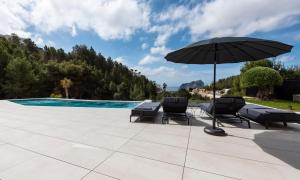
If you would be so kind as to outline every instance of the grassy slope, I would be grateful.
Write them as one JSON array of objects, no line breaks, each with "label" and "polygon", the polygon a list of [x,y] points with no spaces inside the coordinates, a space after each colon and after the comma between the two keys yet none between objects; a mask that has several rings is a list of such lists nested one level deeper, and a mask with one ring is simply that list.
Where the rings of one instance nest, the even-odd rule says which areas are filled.
[{"label": "grassy slope", "polygon": [[289,109],[289,105],[292,105],[293,110],[298,111],[300,111],[300,104],[299,102],[295,102],[286,100],[261,100],[250,98],[246,98],[246,101],[250,103],[253,103],[262,105],[276,108],[281,109]]}]

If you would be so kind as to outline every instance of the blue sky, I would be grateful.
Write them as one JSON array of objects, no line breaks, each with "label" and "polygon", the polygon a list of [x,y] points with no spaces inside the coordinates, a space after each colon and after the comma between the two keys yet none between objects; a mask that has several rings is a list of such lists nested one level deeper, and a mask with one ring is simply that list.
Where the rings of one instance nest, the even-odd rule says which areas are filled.
[{"label": "blue sky", "polygon": [[[8,34],[15,33],[23,37],[30,37],[40,46],[48,45],[70,51],[75,44],[84,44],[92,47],[106,57],[110,57],[130,67],[138,70],[149,78],[160,84],[165,82],[170,86],[177,86],[182,83],[200,79],[207,83],[212,82],[212,65],[192,65],[176,64],[166,61],[163,57],[169,52],[187,45],[193,42],[213,37],[230,36],[248,36],[281,41],[295,46],[291,53],[276,58],[281,61],[287,66],[300,65],[300,0],[282,0],[278,1],[270,0],[245,0],[241,1],[233,0],[147,0],[87,0],[83,1],[77,0],[18,0],[14,1],[3,0],[0,10],[0,16],[4,17],[0,23],[0,34]],[[238,74],[242,63],[237,64],[230,64],[218,65],[217,70],[218,79]]]}]

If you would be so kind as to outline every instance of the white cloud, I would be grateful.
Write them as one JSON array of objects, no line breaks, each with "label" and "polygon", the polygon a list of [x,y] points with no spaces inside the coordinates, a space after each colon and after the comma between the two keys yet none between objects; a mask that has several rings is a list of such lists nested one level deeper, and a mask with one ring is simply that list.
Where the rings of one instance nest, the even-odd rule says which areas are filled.
[{"label": "white cloud", "polygon": [[114,39],[129,39],[138,29],[143,29],[149,26],[150,10],[149,4],[143,0],[87,0],[83,1],[79,0],[20,0],[13,1],[9,0],[1,0],[0,13],[1,17],[5,17],[0,22],[0,33],[5,34],[16,33],[21,36],[28,36],[31,34],[26,31],[30,27],[35,28],[38,32],[45,33],[49,33],[61,30],[68,32],[73,36],[77,35],[77,30],[88,31],[94,31],[100,37],[105,40]]},{"label": "white cloud", "polygon": [[77,33],[76,26],[74,25],[72,25],[71,36],[73,36],[73,37],[77,35]]},{"label": "white cloud", "polygon": [[22,37],[26,38],[30,37],[31,34],[24,29],[28,28],[28,24],[26,23],[25,18],[28,17],[28,13],[23,5],[23,1],[18,0],[14,1],[5,0],[7,1],[0,0],[0,5],[1,3],[0,10],[0,15],[1,19],[0,24],[0,34],[9,34],[13,33],[17,34]]},{"label": "white cloud", "polygon": [[55,42],[54,42],[50,40],[49,41],[48,40],[46,44],[49,46],[53,46],[54,47],[56,45]]},{"label": "white cloud", "polygon": [[86,31],[91,30],[97,33],[101,38],[106,40],[111,39],[127,39],[137,30],[147,27],[149,24],[150,8],[146,2],[139,0],[101,0],[103,1],[95,0],[87,0],[83,1],[79,0],[54,0],[50,1],[46,0],[36,1],[31,8],[31,13],[32,21],[36,28],[43,32],[50,32],[62,29],[71,29],[72,33],[74,28]]},{"label": "white cloud", "polygon": [[31,37],[34,42],[39,46],[45,45],[44,41],[40,34],[36,34]]},{"label": "white cloud", "polygon": [[160,58],[156,56],[150,55],[146,55],[145,57],[141,59],[138,63],[138,65],[141,65],[152,64],[152,63],[160,61]]},{"label": "white cloud", "polygon": [[150,50],[151,54],[157,55],[166,56],[167,54],[168,53],[172,50],[168,48],[167,48],[164,46],[160,46],[156,47],[152,47]]},{"label": "white cloud", "polygon": [[180,69],[173,67],[164,66],[160,66],[152,68],[143,66],[137,66],[133,68],[136,69],[151,79],[156,81],[159,83],[168,82],[168,85],[176,86],[181,84],[182,83],[188,82],[201,79],[207,82],[207,79],[211,80],[212,76],[212,71],[197,71],[191,70],[187,71],[186,69]]},{"label": "white cloud", "polygon": [[143,43],[141,47],[143,49],[147,49],[149,45],[147,43]]},{"label": "white cloud", "polygon": [[162,76],[162,75],[166,77],[171,77],[171,78],[175,77],[175,76],[177,73],[176,69],[164,66],[160,66],[156,68],[151,68],[142,66],[138,66],[133,68],[136,69],[142,73],[143,74],[147,76],[153,77],[158,76]]},{"label": "white cloud", "polygon": [[179,23],[175,24],[170,23],[170,24],[159,25],[155,25],[150,28],[148,32],[157,33],[157,36],[154,43],[155,46],[164,46],[167,42],[170,37],[175,34],[181,30],[185,27],[183,23]]},{"label": "white cloud", "polygon": [[[184,17],[188,15],[190,11],[189,10],[186,6],[184,6],[180,5],[182,6],[170,6],[168,10],[169,11],[164,11],[164,12],[156,16],[158,17],[154,18],[159,22],[164,22],[162,21],[170,20],[172,21],[181,20],[183,16]],[[174,10],[171,10],[172,9]]]},{"label": "white cloud", "polygon": [[279,1],[269,0],[246,0],[242,1],[228,0],[217,0],[215,1],[205,2],[201,7],[197,7],[193,9],[190,15],[191,20],[188,25],[193,36],[199,36],[207,34],[209,36],[243,36],[251,34],[255,32],[266,32],[292,25],[299,21],[300,10],[299,12],[300,4],[300,0],[283,0]]},{"label": "white cloud", "polygon": [[276,58],[277,61],[285,63],[288,62],[295,60],[295,57],[293,56],[287,55],[283,55]]},{"label": "white cloud", "polygon": [[121,56],[114,59],[114,60],[118,62],[124,64],[122,65],[127,65],[127,62],[124,57]]},{"label": "white cloud", "polygon": [[[157,29],[161,28],[165,30],[165,26],[169,26],[170,31],[172,27],[180,27],[180,29],[187,28],[193,40],[195,40],[204,36],[212,37],[219,36],[245,36],[257,32],[267,32],[278,29],[288,27],[300,22],[300,0],[282,0],[278,1],[270,0],[245,0],[241,1],[233,0],[215,0],[213,1],[205,1],[197,3],[192,6],[188,3],[185,5],[172,6],[157,16],[157,20],[160,24]],[[158,32],[156,43],[161,44],[165,43],[171,35],[175,34],[177,31],[165,32],[167,33]]]}]

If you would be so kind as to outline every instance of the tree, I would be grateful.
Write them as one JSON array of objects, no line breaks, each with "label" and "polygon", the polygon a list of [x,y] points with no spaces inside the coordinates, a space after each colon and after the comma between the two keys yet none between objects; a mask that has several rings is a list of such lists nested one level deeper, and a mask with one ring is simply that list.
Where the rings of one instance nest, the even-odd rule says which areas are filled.
[{"label": "tree", "polygon": [[96,99],[113,99],[142,100],[149,97],[156,98],[156,84],[140,74],[119,63],[113,61],[110,57],[106,58],[100,53],[96,52],[92,47],[89,48],[84,45],[75,45],[72,51],[67,53],[62,49],[57,49],[54,47],[49,47],[39,48],[31,39],[22,39],[13,33],[11,36],[0,36],[0,98],[15,98],[38,97],[43,97],[59,94],[62,88],[61,81],[65,76],[72,80],[72,88],[68,90],[68,94],[72,94],[73,98]]},{"label": "tree", "polygon": [[185,89],[179,89],[176,93],[175,91],[175,96],[182,97],[186,97],[188,99],[192,98],[191,97],[191,95],[189,91]]},{"label": "tree", "polygon": [[6,97],[10,98],[29,97],[31,96],[34,90],[32,87],[36,80],[36,78],[31,64],[23,58],[16,58],[11,61],[8,64],[5,71],[5,82],[3,86],[3,89],[6,94]]},{"label": "tree", "polygon": [[124,82],[122,82],[119,86],[118,84],[117,90],[119,94],[119,99],[128,99],[129,97],[129,88],[128,83]]},{"label": "tree", "polygon": [[165,93],[167,86],[167,84],[165,83],[163,83],[163,90]]},{"label": "tree", "polygon": [[270,60],[266,59],[264,59],[262,60],[254,61],[246,62],[243,67],[242,67],[240,71],[242,72],[240,73],[243,73],[250,69],[254,67],[266,67],[273,68],[274,64],[274,62]]},{"label": "tree", "polygon": [[266,67],[254,67],[242,74],[241,79],[241,86],[244,88],[255,87],[259,88],[256,96],[261,99],[268,99],[273,92],[273,87],[277,85],[281,85],[283,80],[281,76],[276,70]]},{"label": "tree", "polygon": [[61,80],[60,83],[63,88],[64,88],[65,92],[66,98],[69,98],[69,89],[72,85],[73,84],[71,80],[67,78],[65,78]]},{"label": "tree", "polygon": [[[223,79],[219,79],[216,83],[216,89],[220,90],[224,89],[231,88],[233,87],[234,81],[240,76],[236,75],[238,76],[231,76]],[[213,84],[209,85],[212,86],[212,85]]]}]

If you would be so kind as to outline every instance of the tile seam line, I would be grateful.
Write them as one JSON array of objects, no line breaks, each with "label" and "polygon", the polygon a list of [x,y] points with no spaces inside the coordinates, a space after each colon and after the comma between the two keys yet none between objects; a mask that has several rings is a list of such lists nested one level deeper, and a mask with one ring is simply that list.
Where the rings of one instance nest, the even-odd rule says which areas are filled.
[{"label": "tile seam line", "polygon": [[186,147],[185,158],[183,166],[182,175],[181,179],[183,180],[184,176],[185,169],[186,165],[187,156],[188,152],[190,139],[191,131],[192,128],[190,126],[189,131],[189,133],[187,145]]},{"label": "tile seam line", "polygon": [[[152,158],[151,158],[144,156],[134,154],[125,152],[119,150],[115,150],[102,147],[94,146],[86,144],[83,145],[86,145],[100,149],[108,150],[109,151],[113,151],[112,155],[113,154],[116,152],[129,155],[146,159],[160,162],[164,163],[181,167],[186,167],[178,164],[177,164],[159,160]],[[279,164],[262,161],[255,160],[246,158],[242,158],[240,157],[227,155],[218,153],[214,153],[206,151],[191,148],[187,148],[194,151],[196,151],[211,154],[219,155],[227,157],[234,158],[242,160],[247,160],[259,163],[274,165],[279,166],[288,167],[288,165]],[[6,142],[5,144],[11,145],[22,149],[25,150],[29,151],[51,158],[65,162],[69,164],[84,168],[90,170],[90,169],[85,167],[68,162],[51,156],[43,154],[33,150],[25,148],[22,146],[17,145],[12,143]],[[128,143],[129,142],[127,142],[122,145],[122,146]],[[164,144],[159,144],[162,145],[166,145]],[[109,155],[108,159],[110,157]],[[135,141],[134,139],[133,141]],[[3,143],[2,145],[4,145]],[[172,145],[171,147],[173,147]],[[183,149],[182,147],[181,149]],[[97,172],[96,170],[95,172]]]},{"label": "tile seam line", "polygon": [[162,161],[157,159],[151,158],[145,156],[133,154],[120,151],[115,151],[122,154],[130,155],[128,156],[134,156],[140,158],[147,159],[153,161],[155,161],[167,164],[176,166],[181,167],[185,167],[183,165],[175,164],[176,163],[171,163],[166,161]]},{"label": "tile seam line", "polygon": [[207,151],[200,150],[191,148],[188,149],[191,150],[205,153],[210,154],[212,154],[221,156],[233,158],[242,160],[246,160],[259,163],[274,165],[278,166],[282,166],[286,167],[284,166],[290,167],[287,165],[274,163],[263,161],[256,160],[247,158],[243,158],[241,157],[228,155],[219,153],[215,153]]},{"label": "tile seam line", "polygon": [[42,156],[52,159],[68,164],[74,166],[87,170],[91,170],[90,169],[82,166],[71,163],[57,158],[41,153],[27,148],[25,148],[21,146],[10,143],[6,143],[9,145],[25,150],[39,155]]},{"label": "tile seam line", "polygon": [[[43,136],[48,137],[55,139],[61,140],[73,143],[78,143],[86,145],[93,147],[107,149],[105,150],[115,151],[114,149],[110,149],[102,146],[97,146],[84,143],[81,142],[68,139],[62,138],[55,136],[48,135],[37,132],[32,131],[24,129],[22,129],[14,127],[9,127],[5,126],[5,127],[16,130],[27,132],[34,134]],[[130,138],[130,140],[142,142],[143,141],[150,143],[152,143],[162,145],[169,146],[171,147],[185,149],[185,147],[172,145],[168,144],[160,143],[154,141],[144,140],[134,138],[135,134],[134,136]],[[116,136],[108,134],[100,133],[102,134],[124,139],[128,139],[128,136],[127,138],[118,136]],[[81,135],[77,136],[80,137],[80,136]]]},{"label": "tile seam line", "polygon": [[186,168],[191,169],[197,171],[203,172],[216,175],[221,176],[228,178],[239,180],[243,180],[240,178],[238,178],[230,176],[225,175],[212,172],[204,170],[202,170],[194,168],[187,166],[186,167]]},{"label": "tile seam line", "polygon": [[[237,145],[246,146],[250,148],[253,148],[258,146],[251,145],[247,145],[239,143],[235,143],[223,141],[215,140],[210,140],[213,141],[221,143],[233,144]],[[263,147],[270,149],[278,150],[282,151],[286,151],[295,153],[299,153],[300,155],[300,152],[289,150],[280,148],[276,148],[266,145],[260,145]],[[205,137],[198,137],[195,139],[205,139]],[[253,140],[248,140],[251,142],[253,142]],[[234,137],[233,135],[232,137]],[[294,141],[293,143],[295,143]]]},{"label": "tile seam line", "polygon": [[[102,173],[94,170],[97,166],[94,168],[92,170],[88,168],[71,163],[54,157],[37,152],[23,147],[21,146],[16,145],[9,143],[4,143],[7,145],[15,146],[15,147],[37,154],[56,160],[81,168],[88,170],[91,170],[90,172],[81,178],[82,179],[83,179],[89,174],[92,172],[106,176],[114,179],[118,179],[118,178]],[[168,164],[173,165],[180,167],[183,167],[184,170],[185,166],[187,168],[195,170],[204,172],[206,173],[218,175],[231,178],[238,179],[236,178],[219,174],[208,171],[201,170],[186,166],[185,165],[183,166],[176,164],[170,163],[163,161],[158,160],[146,157],[133,154],[122,152],[117,150],[114,152],[116,152],[129,155],[146,159],[154,161],[158,161],[159,162]],[[106,159],[102,161],[100,162],[103,163]],[[28,159],[30,160],[34,158],[35,157]],[[22,163],[18,163],[20,164],[24,163],[25,161],[22,162]],[[9,168],[4,171],[11,169]],[[107,158],[112,157],[110,156],[106,158],[109,159]],[[127,142],[123,144],[125,145]],[[112,152],[111,156],[113,154]],[[4,145],[3,143],[2,145]]]},{"label": "tile seam line", "polygon": [[[115,149],[105,148],[107,147],[101,146],[97,146],[84,143],[67,139],[54,136],[47,135],[32,131],[24,129],[21,129],[13,127],[9,127],[9,128],[22,131],[28,132],[39,135],[52,138],[55,139],[61,140],[72,143],[76,143],[85,145],[100,149],[103,149],[111,151],[116,151]],[[273,163],[262,161],[255,160],[247,158],[243,158],[235,156],[228,155],[220,153],[214,153],[206,151],[196,149],[192,148],[187,148],[189,149],[206,153],[215,154],[223,156],[241,159],[249,160],[251,161],[264,163],[268,164],[272,164],[282,166],[286,166],[288,165],[284,165]],[[145,141],[146,142],[151,143],[168,146],[176,148],[186,149],[185,148],[177,146],[162,143],[154,142],[154,141],[135,139],[134,137],[140,133],[139,131],[137,134],[127,140],[124,144],[124,145],[128,143],[129,140],[137,141],[141,142]],[[265,146],[264,147],[271,149],[290,152],[299,153],[299,152],[292,151],[280,149],[278,148],[273,148]],[[113,136],[116,137],[126,139],[128,138],[126,138],[117,136]],[[5,143],[10,143],[6,141],[5,141]],[[121,152],[122,153],[126,154],[127,153]],[[104,135],[108,135],[110,134],[106,134]],[[140,130],[143,131],[143,130],[144,129]],[[114,135],[109,135],[112,136]]]},{"label": "tile seam line", "polygon": [[[3,125],[4,126],[8,128],[15,129],[15,130],[19,130],[27,132],[29,132],[41,135],[50,137],[64,140],[69,141],[70,141],[70,140],[62,138],[59,138],[55,136],[52,136],[48,135],[33,131],[25,129],[21,127],[15,127]],[[112,136],[117,138],[121,138],[126,139],[131,137],[127,137],[115,135],[107,133],[99,132],[99,134],[107,135]],[[90,130],[85,130],[87,131],[84,131],[82,135],[78,135],[78,137],[86,135]]]},{"label": "tile seam line", "polygon": [[116,150],[115,150],[107,157],[102,161],[99,163],[85,175],[79,180],[82,180],[92,172],[99,172],[94,170],[97,168],[107,160],[115,154],[118,150],[119,149],[124,145],[128,143],[131,139],[133,139],[134,136],[136,136],[143,131],[146,127],[146,126],[144,127],[138,132],[133,136],[127,140]]},{"label": "tile seam line", "polygon": [[[26,160],[22,160],[21,162],[17,163],[14,165],[10,167],[6,168],[1,171],[1,173],[6,171],[12,168],[21,164],[34,158],[35,157],[32,157]],[[20,148],[15,146],[14,146],[6,142],[0,145],[0,146],[4,145],[5,146],[12,146],[16,148]],[[22,150],[27,151],[29,150],[24,150],[24,149]],[[2,148],[1,146],[0,149]],[[1,180],[1,177],[0,179]]]},{"label": "tile seam line", "polygon": [[[110,149],[103,146],[97,146],[84,143],[81,142],[68,139],[56,137],[57,136],[52,136],[36,132],[28,130],[15,128],[11,128],[11,129],[27,132],[31,133],[35,135],[38,135],[47,137],[55,139],[64,141],[68,142],[73,143],[81,144],[93,147],[107,150],[111,151],[115,151],[114,149]],[[5,143],[10,143],[6,141],[5,141]],[[125,139],[129,139],[127,138],[122,138]],[[12,142],[11,144],[13,144]]]},{"label": "tile seam line", "polygon": [[[24,147],[9,143],[5,143],[8,145],[9,145],[22,149],[26,151],[33,152],[31,153],[37,154],[44,157],[52,159],[59,161],[63,163],[69,164],[69,165],[78,167],[79,168],[84,169],[88,171],[92,170],[88,168],[83,166],[72,163],[61,159],[50,156],[36,151],[30,149],[24,148]],[[102,173],[98,173],[109,177],[115,178],[113,177]],[[31,160],[35,158],[35,157],[31,158],[28,160]],[[18,163],[21,164],[25,162],[27,161],[23,161],[22,163]],[[116,177],[115,179],[117,179]]]}]

